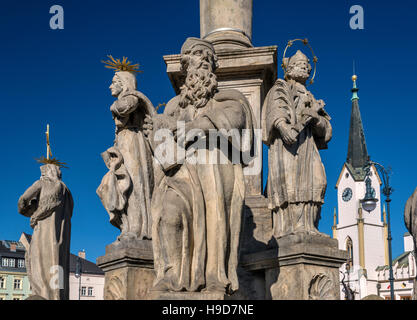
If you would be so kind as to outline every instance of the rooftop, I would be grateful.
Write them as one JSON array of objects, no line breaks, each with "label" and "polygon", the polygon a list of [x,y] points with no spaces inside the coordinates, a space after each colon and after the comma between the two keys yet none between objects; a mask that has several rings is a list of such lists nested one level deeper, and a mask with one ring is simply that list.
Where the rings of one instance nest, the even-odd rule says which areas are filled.
[{"label": "rooftop", "polygon": [[[392,265],[395,266],[398,262],[398,268],[402,268],[410,266],[409,265],[409,261],[408,257],[411,253],[412,255],[412,251],[406,251],[397,257],[392,261]],[[376,271],[389,270],[389,266],[387,265],[383,266],[378,266],[376,269]]]}]

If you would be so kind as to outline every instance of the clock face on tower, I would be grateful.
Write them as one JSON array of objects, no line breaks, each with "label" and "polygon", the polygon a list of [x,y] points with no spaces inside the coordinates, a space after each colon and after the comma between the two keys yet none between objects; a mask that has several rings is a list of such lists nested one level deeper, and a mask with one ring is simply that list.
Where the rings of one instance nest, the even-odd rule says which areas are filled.
[{"label": "clock face on tower", "polygon": [[348,188],[345,188],[342,194],[342,198],[345,202],[349,201],[352,197],[352,189]]}]

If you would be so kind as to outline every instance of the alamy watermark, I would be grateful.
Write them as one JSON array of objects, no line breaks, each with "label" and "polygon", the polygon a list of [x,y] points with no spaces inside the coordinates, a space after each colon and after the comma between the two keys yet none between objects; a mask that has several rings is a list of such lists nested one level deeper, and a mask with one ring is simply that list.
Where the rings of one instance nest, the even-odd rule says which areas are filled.
[{"label": "alamy watermark", "polygon": [[62,266],[58,265],[53,265],[55,266],[51,266],[49,271],[52,276],[49,283],[50,288],[54,290],[60,289],[64,289],[64,271]]},{"label": "alamy watermark", "polygon": [[64,10],[62,6],[58,5],[54,5],[50,7],[49,13],[54,15],[50,18],[49,24],[51,29],[55,30],[58,29],[64,29]]},{"label": "alamy watermark", "polygon": [[192,129],[186,132],[185,127],[185,122],[178,120],[176,130],[162,129],[156,130],[153,136],[154,146],[154,155],[156,160],[165,168],[169,168],[186,163],[191,164],[226,164],[228,163],[244,165],[244,175],[257,175],[261,173],[262,165],[262,137],[260,129],[248,130],[250,129],[232,129],[228,130],[222,129],[211,129],[205,132],[201,129]]},{"label": "alamy watermark", "polygon": [[362,6],[360,5],[354,5],[352,6],[351,7],[349,13],[353,15],[350,19],[349,23],[350,27],[352,30],[356,30],[358,29],[363,30],[364,28],[364,10]]}]

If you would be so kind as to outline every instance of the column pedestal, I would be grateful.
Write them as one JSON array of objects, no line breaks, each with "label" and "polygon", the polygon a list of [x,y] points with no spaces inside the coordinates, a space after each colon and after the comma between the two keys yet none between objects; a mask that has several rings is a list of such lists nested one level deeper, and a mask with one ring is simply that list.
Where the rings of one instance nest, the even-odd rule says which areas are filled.
[{"label": "column pedestal", "polygon": [[155,277],[153,259],[152,242],[149,240],[130,240],[122,242],[118,241],[106,246],[106,253],[104,256],[97,258],[97,264],[105,273],[104,300],[147,300],[152,299],[150,296],[150,289],[152,288]]},{"label": "column pedestal", "polygon": [[346,262],[347,252],[338,249],[338,241],[323,235],[315,235],[304,233],[289,235],[277,240],[277,244],[276,248],[271,249],[256,253],[245,255],[242,259],[242,266],[249,271],[259,271],[263,270],[265,273],[265,298],[276,300],[340,300],[339,267]]}]

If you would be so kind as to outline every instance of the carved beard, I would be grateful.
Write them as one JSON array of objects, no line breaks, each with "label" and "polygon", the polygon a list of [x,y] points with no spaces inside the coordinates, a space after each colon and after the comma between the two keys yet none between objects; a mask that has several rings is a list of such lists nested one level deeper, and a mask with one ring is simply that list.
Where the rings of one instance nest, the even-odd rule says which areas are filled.
[{"label": "carved beard", "polygon": [[215,92],[216,92],[218,83],[217,82],[216,75],[212,72],[212,68],[210,63],[202,59],[199,64],[195,66],[190,64],[187,70],[187,74],[184,85],[179,89],[181,89],[179,105],[183,108],[188,107],[186,106],[191,105],[197,108],[201,108],[205,106],[209,100],[213,97]]}]

